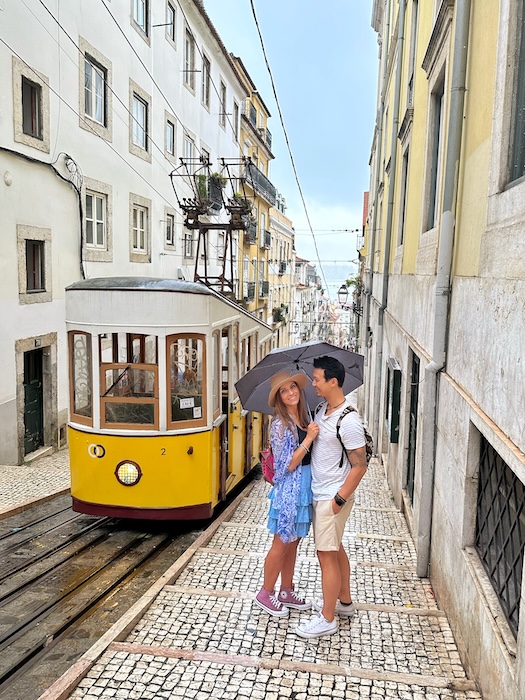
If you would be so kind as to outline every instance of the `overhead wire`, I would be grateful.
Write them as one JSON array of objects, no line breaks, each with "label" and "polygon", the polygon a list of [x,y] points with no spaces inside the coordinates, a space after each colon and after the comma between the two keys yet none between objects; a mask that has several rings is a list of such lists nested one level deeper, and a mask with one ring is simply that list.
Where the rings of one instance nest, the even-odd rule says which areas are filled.
[{"label": "overhead wire", "polygon": [[249,0],[254,20],[258,34],[264,59],[271,83],[272,89],[276,103],[282,128],[294,175],[309,228],[310,229],[323,279],[328,289],[328,285],[320,259],[319,251],[316,239],[311,222],[304,195],[293,156],[290,143],[281,108],[273,75],[267,54],[264,41],[254,5],[254,0]]}]

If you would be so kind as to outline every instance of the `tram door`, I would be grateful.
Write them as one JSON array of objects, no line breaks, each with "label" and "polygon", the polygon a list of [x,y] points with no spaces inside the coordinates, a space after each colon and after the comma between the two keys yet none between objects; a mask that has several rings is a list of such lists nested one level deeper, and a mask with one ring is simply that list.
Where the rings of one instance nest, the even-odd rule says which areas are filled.
[{"label": "tram door", "polygon": [[221,409],[222,415],[226,417],[222,422],[220,428],[220,486],[219,497],[222,501],[226,496],[226,486],[229,470],[229,400],[230,378],[228,357],[229,358],[230,343],[229,328],[223,328],[221,336],[221,346],[220,350],[221,364]]},{"label": "tram door", "polygon": [[40,349],[29,351],[24,353],[24,454],[26,455],[34,451],[44,444],[43,399],[43,351],[41,347]]}]

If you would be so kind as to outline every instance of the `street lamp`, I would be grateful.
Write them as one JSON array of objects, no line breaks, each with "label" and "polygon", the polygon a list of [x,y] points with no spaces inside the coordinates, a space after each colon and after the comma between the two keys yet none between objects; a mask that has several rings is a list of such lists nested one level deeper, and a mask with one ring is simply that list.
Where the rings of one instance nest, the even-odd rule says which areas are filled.
[{"label": "street lamp", "polygon": [[341,306],[345,306],[347,302],[348,298],[348,289],[346,285],[342,284],[337,293],[339,303]]}]

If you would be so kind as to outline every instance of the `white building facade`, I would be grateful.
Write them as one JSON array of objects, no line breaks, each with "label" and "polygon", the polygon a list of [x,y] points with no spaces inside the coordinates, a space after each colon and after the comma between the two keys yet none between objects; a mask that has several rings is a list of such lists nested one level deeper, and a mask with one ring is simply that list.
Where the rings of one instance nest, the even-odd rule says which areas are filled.
[{"label": "white building facade", "polygon": [[[89,11],[78,3],[54,0],[45,6],[36,0],[23,3],[7,3],[1,14],[0,159],[1,166],[0,201],[3,234],[0,240],[0,421],[3,427],[0,443],[0,464],[18,464],[43,446],[58,447],[65,441],[68,404],[64,288],[82,278],[125,275],[194,279],[197,232],[185,229],[174,188],[179,199],[193,196],[186,177],[169,177],[183,158],[190,168],[200,168],[199,157],[210,164],[207,172],[220,171],[222,159],[239,159],[239,114],[246,93],[230,57],[199,1],[143,0],[89,3]],[[221,270],[224,236],[216,230],[210,233],[207,252],[211,273]]]}]

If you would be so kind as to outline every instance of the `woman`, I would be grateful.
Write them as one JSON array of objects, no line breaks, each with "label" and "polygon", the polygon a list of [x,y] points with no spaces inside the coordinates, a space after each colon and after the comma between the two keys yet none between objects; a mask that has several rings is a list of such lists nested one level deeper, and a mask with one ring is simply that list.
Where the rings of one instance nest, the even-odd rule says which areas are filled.
[{"label": "woman", "polygon": [[[275,410],[269,435],[274,458],[275,484],[270,493],[269,530],[274,536],[272,545],[266,557],[264,567],[264,584],[254,601],[270,615],[281,617],[288,616],[288,607],[307,611],[312,605],[296,593],[292,582],[298,545],[301,538],[308,534],[312,516],[312,502],[310,460],[310,448],[320,429],[315,422],[308,423],[306,404],[303,391],[308,381],[306,375],[299,373],[278,372],[272,379],[268,403]],[[276,597],[274,589],[279,573],[281,577],[280,593]]]}]

